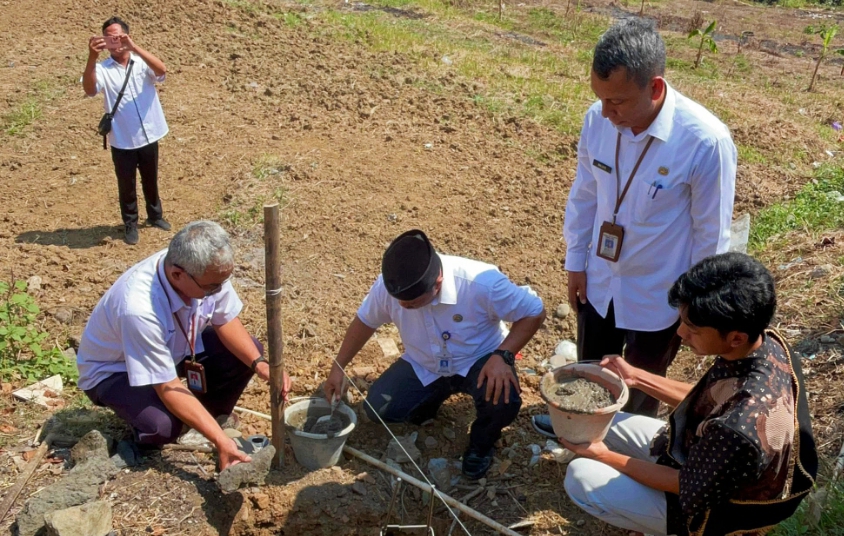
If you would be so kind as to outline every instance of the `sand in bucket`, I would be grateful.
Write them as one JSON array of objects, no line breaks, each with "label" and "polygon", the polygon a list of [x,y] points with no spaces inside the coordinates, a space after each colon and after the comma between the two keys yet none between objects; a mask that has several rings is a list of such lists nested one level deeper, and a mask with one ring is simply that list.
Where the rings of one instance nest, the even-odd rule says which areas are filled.
[{"label": "sand in bucket", "polygon": [[314,434],[336,434],[348,426],[351,421],[346,415],[338,412],[332,415],[330,419],[319,422],[321,415],[308,415],[308,412],[300,412],[291,416],[288,422],[289,425],[304,432]]},{"label": "sand in bucket", "polygon": [[541,396],[548,404],[552,425],[556,435],[576,444],[591,443],[603,440],[615,415],[628,400],[628,389],[625,383],[614,373],[596,364],[575,363],[555,369],[544,376],[540,385]]}]

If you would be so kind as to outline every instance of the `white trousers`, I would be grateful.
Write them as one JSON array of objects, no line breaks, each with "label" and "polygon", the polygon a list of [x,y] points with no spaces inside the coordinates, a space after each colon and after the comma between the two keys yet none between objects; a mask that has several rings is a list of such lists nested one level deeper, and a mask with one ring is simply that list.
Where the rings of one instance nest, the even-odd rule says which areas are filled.
[{"label": "white trousers", "polygon": [[[644,485],[602,463],[590,459],[580,458],[572,461],[568,466],[565,479],[565,489],[572,501],[589,514],[609,524],[629,530],[656,535],[666,535],[667,505],[664,493]],[[657,458],[650,456],[649,445],[652,439],[665,423],[655,418],[618,412],[604,441],[610,450],[638,459],[655,462]]]}]

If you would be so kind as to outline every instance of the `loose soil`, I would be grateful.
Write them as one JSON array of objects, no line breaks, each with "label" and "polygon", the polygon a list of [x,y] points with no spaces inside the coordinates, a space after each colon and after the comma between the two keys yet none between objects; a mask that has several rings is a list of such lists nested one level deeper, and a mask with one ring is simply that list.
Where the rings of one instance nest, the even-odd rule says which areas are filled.
[{"label": "loose soil", "polygon": [[[196,218],[221,220],[234,237],[237,259],[233,282],[245,304],[241,317],[250,332],[266,341],[261,204],[280,197],[285,367],[294,379],[293,396],[311,396],[325,378],[344,333],[379,270],[382,250],[398,234],[414,226],[425,230],[440,251],[492,262],[518,284],[530,284],[551,311],[566,300],[565,245],[559,237],[565,203],[576,171],[576,139],[523,116],[484,106],[485,79],[465,80],[436,56],[434,68],[421,65],[425,50],[373,50],[366,30],[349,28],[350,39],[318,16],[328,9],[350,14],[358,3],[266,1],[280,16],[250,7],[250,0],[136,0],[118,5],[138,44],[160,56],[169,69],[160,95],[171,132],[161,141],[160,188],[165,214],[175,231]],[[0,279],[41,277],[41,321],[55,341],[77,340],[97,300],[127,268],[166,246],[173,234],[142,226],[138,247],[123,244],[112,162],[93,129],[102,113],[102,98],[86,99],[78,82],[87,56],[86,42],[116,7],[96,0],[0,0],[0,117],[5,119],[33,98],[39,105],[37,117],[17,135],[0,134]],[[726,1],[673,0],[647,6],[647,15],[663,21],[669,41],[686,43],[679,16],[704,11],[706,20],[717,18],[722,35],[756,32],[743,53],[751,67],[714,82],[687,70],[668,69],[673,86],[711,108],[728,123],[738,144],[752,148],[769,160],[741,160],[738,173],[735,213],[752,212],[793,195],[809,178],[813,162],[829,160],[824,151],[841,149],[826,133],[832,120],[840,120],[840,64],[823,65],[817,94],[805,94],[794,80],[811,72],[815,47],[801,29],[813,20],[790,11]],[[268,536],[272,534],[377,534],[390,497],[390,477],[354,459],[343,459],[339,467],[308,473],[295,463],[288,444],[283,469],[271,473],[268,486],[222,495],[213,480],[215,461],[205,454],[171,451],[148,453],[144,465],[123,471],[102,489],[102,498],[113,504],[117,534]],[[533,466],[531,445],[544,442],[531,428],[530,417],[548,411],[539,394],[539,365],[562,339],[574,340],[576,320],[573,315],[548,319],[517,363],[524,407],[514,423],[504,431],[499,450],[489,478],[503,493],[482,493],[466,502],[503,524],[534,520],[524,534],[622,535],[584,513],[568,500],[562,486],[565,469],[546,454]],[[844,362],[838,340],[841,296],[819,291],[833,287],[841,273],[838,267],[817,279],[810,275],[815,265],[839,266],[844,253],[844,236],[818,248],[819,237],[799,237],[763,260],[773,268],[799,257],[803,261],[775,271],[781,303],[776,322],[803,353],[817,444],[827,459],[839,452],[844,409]],[[10,488],[25,464],[29,440],[51,413],[13,399],[4,385],[0,410],[0,487]],[[466,448],[475,407],[467,396],[449,398],[431,427],[390,426],[396,436],[418,431],[424,466],[429,458],[457,459]],[[427,12],[389,8],[397,23],[409,19],[455,26],[463,34],[492,35],[494,45],[527,56],[536,48],[570,53],[567,44],[463,21],[441,20]],[[6,530],[26,499],[62,476],[68,451],[57,447],[38,470],[0,529]],[[381,425],[360,421],[347,444],[380,458],[392,438]],[[373,339],[350,365],[372,369],[360,377],[361,390],[391,364]],[[91,417],[74,435],[96,426],[118,440],[130,434],[109,413],[87,406],[82,410]],[[408,487],[401,500],[401,515],[407,523],[425,522],[422,492]],[[694,381],[708,363],[682,352],[670,371],[671,377]],[[238,405],[269,414],[268,386],[256,380],[245,392]],[[271,433],[269,422],[245,414],[243,436]],[[529,0],[506,7],[520,13],[540,6],[562,13],[566,9],[549,1]],[[733,62],[737,42],[724,39],[716,61]],[[436,534],[448,533],[452,518],[439,508],[435,513]],[[598,0],[587,8],[611,15],[615,2]],[[400,341],[394,326],[384,326],[375,336]],[[459,499],[477,485],[463,480],[452,493]],[[691,62],[695,52],[687,46],[671,58]],[[472,535],[491,534],[483,525],[467,522]],[[802,47],[805,57],[789,53],[789,43]],[[635,14],[638,2],[622,10]],[[584,112],[592,95],[582,96]]]},{"label": "loose soil", "polygon": [[543,380],[542,392],[562,410],[577,413],[587,413],[610,406],[615,403],[615,399],[607,388],[586,378],[569,379],[557,384],[551,376]]}]

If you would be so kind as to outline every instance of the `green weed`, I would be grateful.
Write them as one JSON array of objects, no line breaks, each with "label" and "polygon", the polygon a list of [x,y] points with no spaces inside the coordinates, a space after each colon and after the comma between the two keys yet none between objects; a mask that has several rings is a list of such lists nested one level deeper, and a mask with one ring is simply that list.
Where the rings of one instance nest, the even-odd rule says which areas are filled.
[{"label": "green weed", "polygon": [[751,248],[757,250],[764,248],[771,239],[786,232],[801,229],[810,233],[844,226],[844,173],[844,169],[830,165],[818,168],[814,180],[803,188],[793,200],[772,205],[762,210],[751,227],[749,240]]},{"label": "green weed", "polygon": [[740,144],[737,146],[738,154],[738,160],[740,163],[759,164],[764,164],[768,162],[767,158],[757,149],[753,147]]},{"label": "green weed", "polygon": [[53,346],[46,350],[42,346],[50,335],[36,322],[40,310],[33,297],[26,293],[26,281],[17,281],[12,284],[0,281],[0,377],[5,381],[25,380],[30,383],[58,373],[66,381],[75,382],[78,377],[78,372],[75,363],[67,359],[57,346]]}]

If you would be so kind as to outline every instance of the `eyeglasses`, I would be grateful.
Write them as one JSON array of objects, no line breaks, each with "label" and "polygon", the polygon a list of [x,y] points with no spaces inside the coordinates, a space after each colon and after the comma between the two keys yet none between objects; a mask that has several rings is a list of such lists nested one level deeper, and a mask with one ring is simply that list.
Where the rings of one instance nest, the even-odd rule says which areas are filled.
[{"label": "eyeglasses", "polygon": [[198,282],[193,275],[189,273],[186,269],[176,264],[173,264],[174,267],[179,269],[188,275],[198,288],[204,292],[205,297],[208,297],[217,293],[221,291],[224,284],[230,280],[232,276],[231,275],[223,281],[219,283],[203,285]]}]

